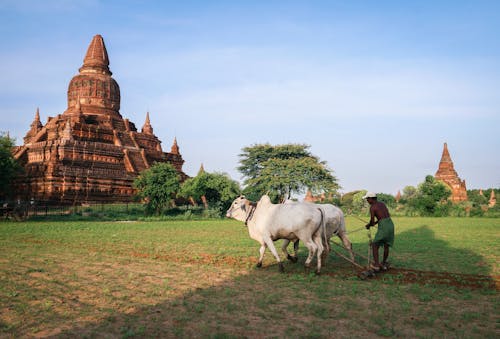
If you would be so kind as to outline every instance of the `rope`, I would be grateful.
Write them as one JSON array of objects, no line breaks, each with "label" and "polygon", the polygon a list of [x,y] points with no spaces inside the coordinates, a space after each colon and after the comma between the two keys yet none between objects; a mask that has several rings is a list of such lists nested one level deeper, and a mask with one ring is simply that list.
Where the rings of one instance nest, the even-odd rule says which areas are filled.
[{"label": "rope", "polygon": [[366,229],[366,227],[362,226],[364,227],[361,227],[357,229],[347,232],[345,233],[350,234],[355,233],[360,231],[364,229]]}]

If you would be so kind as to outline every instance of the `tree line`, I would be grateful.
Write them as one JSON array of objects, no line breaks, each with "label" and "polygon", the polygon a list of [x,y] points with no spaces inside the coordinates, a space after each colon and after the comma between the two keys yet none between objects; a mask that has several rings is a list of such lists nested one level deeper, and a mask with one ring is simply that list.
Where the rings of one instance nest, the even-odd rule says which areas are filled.
[{"label": "tree line", "polygon": [[[213,211],[215,215],[221,216],[237,196],[243,194],[251,200],[256,201],[264,194],[269,195],[274,202],[278,203],[305,194],[308,190],[314,196],[322,196],[321,202],[329,202],[341,207],[345,213],[363,215],[368,213],[368,204],[361,198],[367,191],[361,190],[340,194],[341,188],[333,171],[326,163],[311,153],[309,144],[291,144],[273,145],[266,143],[244,147],[239,155],[239,163],[238,170],[243,178],[242,186],[225,173],[200,171],[196,176],[181,183],[179,175],[173,166],[168,163],[157,163],[140,173],[133,184],[137,192],[137,198],[144,203],[148,214],[159,215],[178,205],[200,205]],[[493,190],[496,196],[500,193],[498,189],[487,189],[480,194],[479,190],[468,190],[469,201],[453,205],[449,199],[451,191],[447,185],[428,174],[417,187],[409,186],[404,188],[400,197],[381,192],[377,193],[378,199],[386,203],[394,214],[414,216],[500,216],[499,204],[492,207],[488,206],[489,195]],[[14,141],[8,135],[0,134],[0,200],[7,198],[11,192],[10,184],[20,168],[12,156]]]}]

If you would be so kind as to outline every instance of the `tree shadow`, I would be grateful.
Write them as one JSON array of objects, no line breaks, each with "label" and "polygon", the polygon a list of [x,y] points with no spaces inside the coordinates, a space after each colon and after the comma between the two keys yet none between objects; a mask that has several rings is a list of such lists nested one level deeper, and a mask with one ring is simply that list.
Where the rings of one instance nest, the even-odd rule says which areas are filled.
[{"label": "tree shadow", "polygon": [[[129,311],[110,314],[98,323],[78,324],[53,336],[60,337],[210,337],[216,338],[237,337],[291,337],[359,336],[366,335],[366,330],[356,324],[351,314],[367,314],[362,299],[377,298],[369,284],[353,282],[353,271],[349,264],[331,253],[323,271],[324,276],[317,277],[312,274],[304,274],[303,264],[308,252],[301,247],[298,264],[289,263],[285,264],[286,274],[280,274],[273,258],[268,253],[263,269],[244,269],[241,275],[237,274],[229,279],[203,289],[194,281],[192,288],[176,298],[165,298],[156,305],[144,306]],[[386,278],[393,284],[405,284],[409,283],[446,285],[458,288],[495,288],[495,281],[488,275],[492,269],[487,265],[475,268],[474,275],[462,272],[484,260],[481,256],[466,250],[451,247],[446,241],[436,238],[433,230],[425,225],[396,235],[397,246],[393,256],[394,269],[375,278],[382,284]],[[366,244],[359,242],[354,244],[355,249],[366,248]],[[233,266],[235,270],[243,266],[240,261]],[[199,262],[199,269],[203,269],[203,262]],[[196,269],[196,263],[190,269]],[[464,268],[464,260],[468,266]],[[253,257],[247,260],[253,262]]]},{"label": "tree shadow", "polygon": [[[460,288],[499,288],[499,277],[492,276],[492,266],[486,262],[484,257],[467,249],[454,247],[444,240],[437,238],[435,232],[426,225],[396,234],[395,247],[390,249],[389,261],[391,265],[391,270],[377,277],[380,278],[386,275],[401,282],[424,284],[441,284],[453,286]],[[367,265],[368,243],[354,242],[352,247],[356,253],[362,254],[363,257],[357,256],[357,262]],[[337,265],[341,267],[346,265],[346,261],[334,254],[329,255],[333,263],[330,267]],[[333,274],[328,267],[325,274]],[[380,259],[384,250],[380,249]]]}]

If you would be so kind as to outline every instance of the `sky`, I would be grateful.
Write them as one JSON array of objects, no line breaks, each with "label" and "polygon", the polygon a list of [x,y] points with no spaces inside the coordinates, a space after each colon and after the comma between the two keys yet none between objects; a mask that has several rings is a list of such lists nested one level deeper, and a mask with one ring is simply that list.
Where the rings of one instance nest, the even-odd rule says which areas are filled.
[{"label": "sky", "polygon": [[67,87],[72,77],[77,75],[92,36],[102,34],[107,48],[111,71],[121,90],[121,114],[141,129],[148,111],[155,135],[162,141],[163,151],[169,151],[175,136],[185,162],[183,170],[194,177],[202,164],[207,172],[223,172],[241,182],[241,176],[237,169],[242,148],[261,143],[297,143],[310,145],[310,152],[329,164],[344,193],[359,189],[394,194],[405,187],[419,185],[428,174],[435,174],[446,141],[458,175],[466,181],[468,189],[500,188],[500,0],[440,1],[356,1],[258,1],[140,1],[0,0],[0,131],[8,132],[20,145],[39,106],[42,123],[67,109]]}]

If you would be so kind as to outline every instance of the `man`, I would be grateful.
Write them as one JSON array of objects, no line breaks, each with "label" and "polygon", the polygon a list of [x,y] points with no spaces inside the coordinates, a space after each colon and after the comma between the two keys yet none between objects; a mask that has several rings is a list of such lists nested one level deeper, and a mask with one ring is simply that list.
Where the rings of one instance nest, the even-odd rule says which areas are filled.
[{"label": "man", "polygon": [[[377,197],[375,193],[371,192],[367,192],[363,197],[370,205],[370,221],[366,226],[367,229],[378,224],[378,229],[372,244],[372,249],[374,262],[370,266],[374,271],[385,270],[389,269],[387,260],[389,255],[389,247],[392,247],[394,243],[394,225],[390,216],[388,209],[384,203],[377,201]],[[381,265],[379,262],[379,248],[382,244],[384,247],[383,261]]]}]

